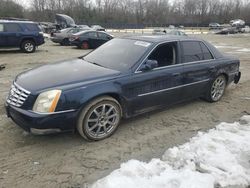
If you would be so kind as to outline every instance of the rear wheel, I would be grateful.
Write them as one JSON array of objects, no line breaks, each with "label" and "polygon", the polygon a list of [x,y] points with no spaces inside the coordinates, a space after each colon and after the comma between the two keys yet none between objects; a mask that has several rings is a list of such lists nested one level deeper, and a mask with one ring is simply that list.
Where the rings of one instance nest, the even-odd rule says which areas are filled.
[{"label": "rear wheel", "polygon": [[114,98],[106,96],[95,99],[81,111],[77,124],[77,129],[80,135],[84,138],[88,140],[92,140],[96,141],[104,139],[110,136],[114,133],[118,126],[121,118],[121,108],[119,103]]},{"label": "rear wheel", "polygon": [[26,53],[32,53],[36,50],[36,46],[34,42],[30,40],[26,40],[22,42],[21,46],[21,50]]},{"label": "rear wheel", "polygon": [[82,49],[89,49],[89,45],[88,42],[84,41],[81,46]]},{"label": "rear wheel", "polygon": [[210,102],[215,102],[219,101],[222,97],[225,91],[226,86],[227,82],[227,81],[224,75],[219,75],[219,76],[215,78],[211,84],[208,92],[207,93],[206,100],[208,100]]}]

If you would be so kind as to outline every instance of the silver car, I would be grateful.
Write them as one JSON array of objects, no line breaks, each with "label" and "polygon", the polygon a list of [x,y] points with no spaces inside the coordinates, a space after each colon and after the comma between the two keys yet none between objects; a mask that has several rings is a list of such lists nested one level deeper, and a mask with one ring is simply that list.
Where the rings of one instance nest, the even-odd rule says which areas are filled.
[{"label": "silver car", "polygon": [[51,34],[51,41],[53,41],[55,43],[59,43],[61,45],[70,45],[69,39],[72,35],[81,31],[87,30],[89,29],[78,27],[76,28],[69,28],[63,29],[58,32]]}]

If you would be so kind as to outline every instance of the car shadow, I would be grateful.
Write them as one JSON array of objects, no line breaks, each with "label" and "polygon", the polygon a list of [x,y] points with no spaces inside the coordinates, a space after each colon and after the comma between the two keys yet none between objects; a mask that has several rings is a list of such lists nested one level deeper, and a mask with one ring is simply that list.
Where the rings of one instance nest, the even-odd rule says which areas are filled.
[{"label": "car shadow", "polygon": [[0,49],[0,54],[12,54],[17,53],[21,53],[23,52],[19,49]]}]

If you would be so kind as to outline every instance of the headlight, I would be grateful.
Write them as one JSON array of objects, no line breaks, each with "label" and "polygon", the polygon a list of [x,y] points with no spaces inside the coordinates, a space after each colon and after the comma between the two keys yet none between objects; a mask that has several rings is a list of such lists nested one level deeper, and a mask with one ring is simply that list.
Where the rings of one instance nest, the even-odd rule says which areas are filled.
[{"label": "headlight", "polygon": [[57,104],[61,94],[61,90],[50,90],[52,91],[47,91],[40,94],[36,100],[36,101],[33,107],[33,111],[41,113],[47,113],[54,112],[56,108]]}]

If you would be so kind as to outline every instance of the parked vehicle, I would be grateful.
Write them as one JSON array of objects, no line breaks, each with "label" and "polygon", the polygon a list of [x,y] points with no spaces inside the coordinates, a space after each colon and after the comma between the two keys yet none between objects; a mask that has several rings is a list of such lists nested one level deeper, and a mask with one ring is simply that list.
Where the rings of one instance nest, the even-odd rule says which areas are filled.
[{"label": "parked vehicle", "polygon": [[210,23],[209,26],[209,30],[216,29],[220,29],[223,27],[218,23]]},{"label": "parked vehicle", "polygon": [[97,31],[89,30],[87,31],[83,31],[75,34],[71,36],[70,41],[71,45],[77,46],[78,48],[87,49],[94,49],[100,46],[106,42],[112,39],[113,37],[113,36],[101,31]]},{"label": "parked vehicle", "polygon": [[224,28],[214,33],[217,34],[235,34],[239,32],[239,29],[235,27],[228,27]]},{"label": "parked vehicle", "polygon": [[51,41],[55,43],[59,43],[61,45],[70,45],[70,41],[69,40],[72,35],[81,31],[85,31],[87,29],[79,27],[75,27],[73,28],[68,28],[58,31],[60,32],[52,33],[51,36]]},{"label": "parked vehicle", "polygon": [[30,53],[35,52],[37,46],[41,45],[44,43],[44,39],[43,34],[40,28],[37,23],[29,21],[6,20],[5,20],[0,20],[0,48],[20,48],[23,52]]},{"label": "parked vehicle", "polygon": [[231,20],[230,23],[231,26],[234,27],[241,28],[245,26],[245,21],[240,19],[234,19],[236,20]]},{"label": "parked vehicle", "polygon": [[93,25],[90,27],[94,30],[99,31],[105,31],[105,28],[101,27],[103,26],[97,25]]},{"label": "parked vehicle", "polygon": [[122,117],[127,118],[156,109],[171,105],[195,98],[201,97],[210,102],[216,102],[220,100],[225,92],[226,86],[233,82],[238,83],[241,75],[239,68],[239,59],[225,56],[209,43],[199,39],[175,36],[132,36],[134,37],[116,38],[106,43],[83,57],[58,63],[41,66],[18,75],[13,82],[6,104],[7,115],[22,128],[35,134],[42,134],[78,130],[81,136],[90,140],[100,140],[108,137],[116,130]]},{"label": "parked vehicle", "polygon": [[74,19],[67,15],[63,14],[56,14],[55,19],[55,21],[57,25],[59,30],[62,29],[70,27],[72,27],[76,26]]},{"label": "parked vehicle", "polygon": [[240,29],[240,32],[243,33],[250,33],[250,27],[249,26],[245,26],[245,27]]},{"label": "parked vehicle", "polygon": [[159,29],[155,29],[153,32],[154,35],[173,35],[182,36],[186,36],[188,35],[184,32],[179,30],[172,29],[174,30],[170,29],[172,30],[164,30],[166,29],[163,30]]}]

